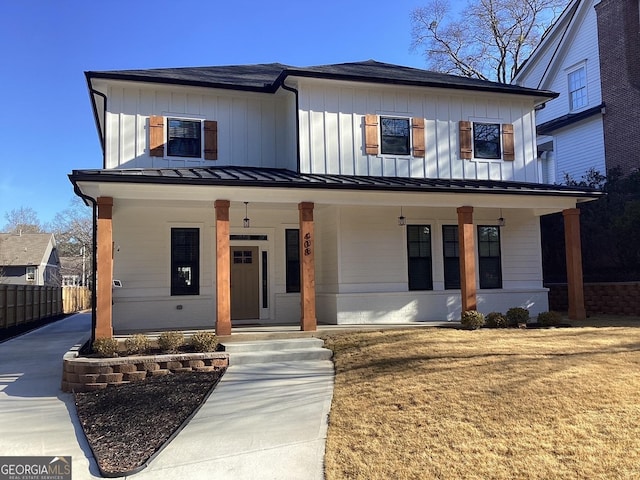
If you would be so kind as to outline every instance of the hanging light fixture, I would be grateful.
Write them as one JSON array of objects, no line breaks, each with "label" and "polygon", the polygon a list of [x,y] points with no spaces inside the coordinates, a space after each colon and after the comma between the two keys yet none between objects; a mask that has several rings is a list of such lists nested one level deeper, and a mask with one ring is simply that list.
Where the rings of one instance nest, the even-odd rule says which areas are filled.
[{"label": "hanging light fixture", "polygon": [[506,221],[503,216],[502,213],[502,209],[500,209],[500,216],[497,221],[498,221],[498,226],[503,227],[506,225]]},{"label": "hanging light fixture", "polygon": [[245,217],[243,220],[243,227],[245,228],[249,228],[250,226],[250,220],[248,217],[248,202],[244,202],[245,206]]},{"label": "hanging light fixture", "polygon": [[402,207],[401,205],[400,217],[399,215],[398,220],[398,224],[399,226],[403,226],[406,225],[406,217],[403,216]]}]

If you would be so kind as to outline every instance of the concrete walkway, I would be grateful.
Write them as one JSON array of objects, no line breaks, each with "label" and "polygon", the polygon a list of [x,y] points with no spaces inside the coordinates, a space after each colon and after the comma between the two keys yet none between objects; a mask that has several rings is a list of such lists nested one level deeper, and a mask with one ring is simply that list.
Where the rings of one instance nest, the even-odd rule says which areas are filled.
[{"label": "concrete walkway", "polygon": [[[131,478],[143,480],[214,479],[226,480],[261,479],[295,480],[322,479],[327,422],[333,390],[333,365],[330,360],[231,366],[204,406],[172,442],[142,471]],[[0,346],[0,455],[73,456],[73,480],[100,478],[98,470],[76,416],[72,395],[60,392],[62,356],[72,346],[80,341],[90,331],[90,314],[78,314],[4,343]]]}]

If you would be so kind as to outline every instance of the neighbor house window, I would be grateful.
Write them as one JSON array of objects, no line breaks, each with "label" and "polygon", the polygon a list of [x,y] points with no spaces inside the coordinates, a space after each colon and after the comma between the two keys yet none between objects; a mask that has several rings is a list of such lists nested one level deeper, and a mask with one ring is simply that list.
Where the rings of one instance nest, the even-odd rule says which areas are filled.
[{"label": "neighbor house window", "polygon": [[200,254],[199,245],[200,237],[198,228],[171,228],[171,295],[199,295],[199,272]]},{"label": "neighbor house window", "polygon": [[479,273],[479,285],[481,289],[489,289],[502,288],[501,260],[500,247],[500,230],[498,226],[478,226],[478,243],[479,263],[478,267]]},{"label": "neighbor house window", "polygon": [[575,110],[579,109],[587,105],[586,68],[583,66],[573,71],[568,74],[570,109]]},{"label": "neighbor house window", "polygon": [[473,122],[473,141],[474,155],[476,158],[493,159],[501,159],[501,154],[500,129],[500,124],[494,123],[483,123]]},{"label": "neighbor house window", "polygon": [[459,243],[458,227],[457,225],[445,225],[442,227],[443,231],[443,244],[444,266],[444,279],[445,289],[458,289],[461,287],[460,278]]},{"label": "neighbor house window", "polygon": [[35,281],[36,267],[30,266],[28,267],[26,267],[26,281],[30,282],[34,282]]},{"label": "neighbor house window", "polygon": [[200,158],[202,145],[201,136],[201,121],[185,120],[182,119],[168,118],[167,141],[167,156],[188,157]]},{"label": "neighbor house window", "polygon": [[395,118],[381,117],[381,154],[404,155],[410,155],[410,124],[408,118]]},{"label": "neighbor house window", "polygon": [[285,234],[286,262],[286,293],[295,293],[300,292],[300,254],[299,233],[299,229],[286,229]]},{"label": "neighbor house window", "polygon": [[408,276],[409,290],[433,290],[432,271],[431,238],[431,225],[407,225],[407,232],[408,270]]}]

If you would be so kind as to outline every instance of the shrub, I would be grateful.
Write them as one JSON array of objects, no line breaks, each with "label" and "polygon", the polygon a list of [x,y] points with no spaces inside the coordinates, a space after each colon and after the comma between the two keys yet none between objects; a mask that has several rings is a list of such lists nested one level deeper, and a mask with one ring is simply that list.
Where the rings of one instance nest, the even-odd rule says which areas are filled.
[{"label": "shrub", "polygon": [[216,350],[217,344],[217,338],[215,334],[211,332],[205,331],[197,331],[191,338],[191,343],[195,351],[200,352],[211,352]]},{"label": "shrub", "polygon": [[538,314],[537,319],[538,324],[542,326],[559,326],[562,320],[562,316],[560,313],[553,311],[549,311],[547,312],[542,312]]},{"label": "shrub", "polygon": [[485,316],[481,313],[475,310],[464,311],[461,317],[461,325],[467,328],[474,330],[479,328],[485,324]]},{"label": "shrub", "polygon": [[118,343],[117,339],[113,338],[100,338],[93,341],[92,348],[95,353],[101,357],[112,357],[117,356],[118,348]]},{"label": "shrub", "polygon": [[174,331],[167,331],[161,333],[158,339],[158,345],[160,349],[164,352],[173,353],[177,352],[180,347],[184,344],[184,335],[182,332]]},{"label": "shrub", "polygon": [[125,348],[128,354],[142,354],[147,352],[150,347],[150,343],[149,338],[142,334],[136,334],[125,339]]},{"label": "shrub", "polygon": [[513,307],[508,310],[506,314],[507,321],[510,326],[516,326],[521,323],[526,323],[529,318],[529,312],[527,309],[520,307]]},{"label": "shrub", "polygon": [[486,323],[486,326],[494,328],[506,328],[508,325],[507,320],[503,314],[499,312],[491,312],[486,315],[485,319]]}]

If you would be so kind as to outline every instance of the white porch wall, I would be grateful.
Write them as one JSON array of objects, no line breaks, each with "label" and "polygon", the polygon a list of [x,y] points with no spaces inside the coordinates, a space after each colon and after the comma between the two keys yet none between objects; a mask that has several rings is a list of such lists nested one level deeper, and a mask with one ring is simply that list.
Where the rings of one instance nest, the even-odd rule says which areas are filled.
[{"label": "white porch wall", "polygon": [[[305,79],[299,81],[300,101],[300,139],[301,171],[305,173],[413,177],[419,178],[482,179],[539,182],[536,160],[535,123],[532,98],[476,92],[452,92],[451,90],[353,84]],[[364,118],[365,114],[374,114],[425,118],[426,157],[422,158],[410,156],[366,155],[364,149]],[[463,120],[514,124],[515,161],[476,159],[465,161],[459,158],[458,122]]]},{"label": "white porch wall", "polygon": [[[437,320],[458,320],[460,313],[460,290],[444,290],[442,247],[442,225],[457,224],[457,216],[454,208],[407,207],[402,210],[409,224],[429,224],[432,228],[433,291],[408,291],[405,229],[397,225],[398,208],[386,207],[317,205],[314,212],[315,224],[317,319],[324,323],[384,323]],[[114,328],[116,332],[155,329],[213,328],[215,324],[215,219],[213,206],[203,202],[190,202],[181,207],[167,202],[125,202],[116,199],[114,207],[113,236],[115,246],[114,259],[114,278],[121,280],[124,287],[114,289]],[[475,222],[482,225],[495,224],[501,214],[506,220],[506,226],[501,229],[503,290],[478,290],[478,308],[485,313],[495,310],[503,311],[514,306],[526,306],[533,314],[548,309],[546,290],[542,286],[539,220],[530,210],[477,209],[474,213]],[[300,295],[286,292],[285,263],[285,229],[298,227],[297,204],[275,205],[249,204],[250,229],[243,229],[244,205],[234,201],[230,209],[232,234],[268,234],[269,242],[256,242],[268,253],[269,307],[260,321],[267,323],[298,323],[300,316]],[[170,296],[170,228],[179,226],[200,228],[201,239],[200,296]]]},{"label": "white porch wall", "polygon": [[[409,291],[407,273],[406,229],[396,225],[400,209],[388,207],[338,207],[336,214],[338,221],[338,291],[334,293],[318,289],[318,320],[327,323],[400,323],[410,321],[459,320],[461,303],[459,290],[444,290],[444,279],[442,225],[457,225],[456,209],[420,207],[407,207],[402,210],[408,224],[430,225],[432,234],[432,253],[433,291]],[[503,290],[478,290],[478,309],[484,313],[495,311],[505,312],[508,308],[520,306],[530,309],[532,316],[548,309],[547,289],[543,287],[539,218],[530,210],[475,209],[473,222],[477,225],[495,225],[499,216],[506,218],[506,226],[501,228],[501,242]]]}]

